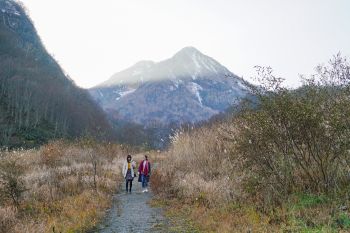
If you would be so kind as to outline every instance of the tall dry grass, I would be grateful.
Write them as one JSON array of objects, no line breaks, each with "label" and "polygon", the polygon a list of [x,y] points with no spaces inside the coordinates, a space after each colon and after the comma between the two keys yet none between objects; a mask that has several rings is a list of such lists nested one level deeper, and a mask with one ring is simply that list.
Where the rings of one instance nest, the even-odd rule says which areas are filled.
[{"label": "tall dry grass", "polygon": [[212,206],[223,205],[243,197],[244,195],[241,185],[241,181],[245,174],[242,172],[241,163],[232,156],[232,146],[223,140],[223,134],[221,127],[232,127],[226,124],[218,128],[216,126],[210,127],[204,127],[191,132],[180,131],[172,138],[172,146],[166,154],[166,159],[162,160],[152,179],[152,186],[155,192],[162,195],[177,197],[186,199],[191,202],[200,202],[208,206]]},{"label": "tall dry grass", "polygon": [[[95,225],[102,217],[105,209],[109,206],[112,194],[116,191],[117,184],[120,180],[121,157],[125,155],[123,147],[111,144],[98,144],[90,140],[84,140],[71,143],[60,141],[52,142],[36,150],[27,150],[5,151],[1,152],[0,164],[15,164],[9,169],[3,169],[0,178],[0,192],[4,195],[0,195],[0,232],[81,232],[89,229]],[[9,181],[5,173],[9,174],[16,169],[20,171],[17,176],[12,174],[13,180],[17,180],[18,187],[23,187],[18,198],[18,206],[14,203],[10,195],[5,195],[8,188],[5,184],[15,184],[16,182]],[[15,189],[17,185],[12,185]]]}]

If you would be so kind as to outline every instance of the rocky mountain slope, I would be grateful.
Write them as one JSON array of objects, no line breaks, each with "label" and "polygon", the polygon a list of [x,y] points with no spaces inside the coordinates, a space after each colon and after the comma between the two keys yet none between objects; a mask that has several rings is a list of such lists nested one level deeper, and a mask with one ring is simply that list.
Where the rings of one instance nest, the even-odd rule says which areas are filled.
[{"label": "rocky mountain slope", "polygon": [[185,47],[169,59],[157,63],[150,61],[142,61],[129,68],[114,75],[108,80],[91,89],[90,92],[100,105],[115,119],[132,122],[148,126],[156,123],[163,125],[171,124],[194,123],[207,120],[214,115],[224,111],[249,93],[249,88],[245,81],[240,78],[212,58],[203,54],[194,47]]}]

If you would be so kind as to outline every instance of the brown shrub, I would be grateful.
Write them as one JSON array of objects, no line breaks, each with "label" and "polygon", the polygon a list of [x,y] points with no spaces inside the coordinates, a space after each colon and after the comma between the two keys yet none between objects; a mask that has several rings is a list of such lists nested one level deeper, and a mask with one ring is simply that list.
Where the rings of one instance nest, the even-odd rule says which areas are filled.
[{"label": "brown shrub", "polygon": [[47,144],[42,146],[41,149],[41,160],[44,165],[51,167],[56,166],[59,161],[64,155],[64,149],[65,145],[63,141],[59,140],[57,141],[52,141]]},{"label": "brown shrub", "polygon": [[10,200],[15,207],[19,207],[20,201],[23,193],[26,189],[22,178],[24,171],[23,167],[19,165],[18,164],[15,160],[11,159],[1,159],[0,162],[0,199],[1,197],[0,203],[7,200]]},{"label": "brown shrub", "polygon": [[1,208],[0,206],[0,233],[8,233],[17,222],[18,221],[16,217],[17,212],[15,208],[9,207]]}]

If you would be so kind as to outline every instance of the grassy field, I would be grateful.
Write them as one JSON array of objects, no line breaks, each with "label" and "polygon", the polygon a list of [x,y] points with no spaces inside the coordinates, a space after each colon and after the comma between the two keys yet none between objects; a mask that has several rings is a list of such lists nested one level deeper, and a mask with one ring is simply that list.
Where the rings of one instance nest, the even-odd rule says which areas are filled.
[{"label": "grassy field", "polygon": [[55,141],[43,146],[39,149],[27,150],[5,151],[1,152],[0,163],[0,232],[83,232],[94,226],[103,216],[105,211],[110,205],[111,198],[121,180],[121,162],[127,152],[125,148],[118,145],[106,144],[98,144],[89,140],[73,142]]}]

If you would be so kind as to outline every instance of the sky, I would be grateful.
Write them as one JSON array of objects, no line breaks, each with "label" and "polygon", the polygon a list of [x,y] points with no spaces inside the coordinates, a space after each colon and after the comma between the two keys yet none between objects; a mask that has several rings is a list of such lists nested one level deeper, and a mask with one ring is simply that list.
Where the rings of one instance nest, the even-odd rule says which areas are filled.
[{"label": "sky", "polygon": [[300,85],[299,74],[312,74],[316,65],[326,63],[334,55],[339,52],[350,58],[350,0],[197,0],[50,0],[22,0],[27,9],[46,48],[78,86],[89,88],[110,78],[113,74],[129,67],[141,60],[151,60],[156,62],[169,58],[182,48],[188,46],[194,46],[203,53],[215,59],[234,73],[250,81],[256,74],[254,65],[271,66],[277,75],[286,79],[285,86],[296,87]]}]

